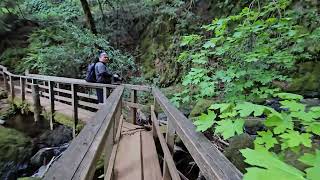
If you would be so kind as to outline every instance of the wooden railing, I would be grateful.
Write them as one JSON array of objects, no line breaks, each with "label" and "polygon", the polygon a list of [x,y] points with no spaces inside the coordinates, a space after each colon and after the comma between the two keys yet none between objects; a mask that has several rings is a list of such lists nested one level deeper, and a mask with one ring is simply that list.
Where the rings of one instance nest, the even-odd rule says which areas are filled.
[{"label": "wooden railing", "polygon": [[[168,119],[167,129],[166,134],[166,142],[171,152],[172,152],[174,145],[174,137],[176,133],[179,136],[193,158],[201,171],[207,180],[215,179],[228,180],[233,180],[242,179],[242,175],[240,171],[208,140],[202,133],[195,131],[195,127],[190,120],[185,117],[178,109],[174,107],[164,95],[156,88],[152,88],[152,93],[154,97],[155,101],[155,107],[159,106],[163,110],[166,115]],[[167,162],[163,169],[169,168],[169,172],[171,173],[170,168],[170,162]],[[155,113],[152,111],[153,117],[153,121],[156,121]],[[166,170],[164,170],[163,176],[167,177],[169,173],[166,174]],[[167,157],[169,156],[167,153]]]},{"label": "wooden railing", "polygon": [[[78,105],[91,108],[95,106],[92,100],[96,100],[95,96],[87,95],[86,90],[80,89],[80,87],[95,88],[103,88],[106,101],[96,113],[95,117],[87,124],[77,137],[73,140],[68,148],[63,154],[52,166],[46,174],[44,179],[92,179],[95,169],[96,162],[103,152],[105,156],[105,170],[104,168],[105,179],[112,179],[113,171],[113,166],[120,134],[121,125],[123,120],[122,111],[123,106],[129,106],[131,110],[130,122],[135,122],[137,109],[146,108],[146,105],[138,104],[138,91],[142,91],[151,92],[154,98],[154,105],[149,108],[151,112],[152,128],[154,137],[159,139],[164,156],[163,171],[163,180],[171,179],[178,180],[180,176],[175,166],[173,158],[174,137],[179,136],[207,180],[216,179],[226,180],[227,179],[237,180],[242,178],[242,175],[230,161],[201,133],[195,131],[195,126],[176,108],[168,100],[157,88],[151,88],[147,86],[142,86],[125,84],[119,85],[112,85],[93,83],[88,83],[83,80],[30,74],[22,75],[15,75],[11,73],[4,67],[0,65],[0,73],[2,74],[4,85],[10,94],[12,100],[15,96],[15,88],[20,90],[21,99],[25,100],[25,93],[32,91],[34,98],[34,105],[38,104],[40,92],[42,92],[42,96],[49,98],[51,103],[51,111],[54,112],[54,101],[57,100],[72,104],[74,111],[75,126],[77,122]],[[166,135],[165,138],[159,130],[159,125],[156,109],[161,109],[166,114],[168,121]],[[131,94],[130,101],[123,100],[123,93],[125,88],[131,90]],[[53,113],[49,123],[53,125]],[[70,97],[65,96],[69,93]],[[89,101],[85,102],[86,97]],[[65,93],[60,96],[59,93]],[[107,92],[111,92],[110,96]],[[84,99],[79,100],[79,97]]]}]

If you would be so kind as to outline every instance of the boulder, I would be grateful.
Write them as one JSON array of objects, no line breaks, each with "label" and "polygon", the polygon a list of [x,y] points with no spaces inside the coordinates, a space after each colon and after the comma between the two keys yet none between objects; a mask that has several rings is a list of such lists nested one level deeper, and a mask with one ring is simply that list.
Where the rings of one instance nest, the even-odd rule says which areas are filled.
[{"label": "boulder", "polygon": [[244,161],[244,158],[239,150],[247,148],[247,147],[252,148],[254,139],[249,135],[247,133],[243,133],[243,134],[232,137],[229,141],[229,146],[226,148],[225,149],[223,153],[241,172],[245,172],[245,168],[249,167],[248,166]]},{"label": "boulder", "polygon": [[55,127],[54,130],[48,130],[43,133],[37,140],[35,140],[39,148],[50,147],[54,147],[67,143],[72,140],[72,129],[69,127],[61,125],[59,125]]}]

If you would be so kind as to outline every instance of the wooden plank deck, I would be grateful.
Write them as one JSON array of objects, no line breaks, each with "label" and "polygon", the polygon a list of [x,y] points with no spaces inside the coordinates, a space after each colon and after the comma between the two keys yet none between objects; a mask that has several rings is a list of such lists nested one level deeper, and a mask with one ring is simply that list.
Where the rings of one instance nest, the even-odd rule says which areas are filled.
[{"label": "wooden plank deck", "polygon": [[117,152],[114,168],[114,178],[117,180],[158,180],[162,179],[161,172],[156,149],[151,132],[143,129],[139,126],[124,122],[122,128],[121,136],[119,146]]}]

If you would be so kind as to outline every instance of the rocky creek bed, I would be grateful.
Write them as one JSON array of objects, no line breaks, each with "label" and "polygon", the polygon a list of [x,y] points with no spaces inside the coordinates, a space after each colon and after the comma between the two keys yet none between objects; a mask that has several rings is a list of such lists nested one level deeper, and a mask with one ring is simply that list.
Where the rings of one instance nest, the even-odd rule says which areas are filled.
[{"label": "rocky creek bed", "polygon": [[0,175],[0,179],[4,180],[19,179],[23,177],[33,177],[27,179],[36,179],[41,177],[48,168],[48,164],[52,163],[52,160],[58,156],[68,147],[69,143],[72,139],[72,128],[60,124],[56,124],[54,130],[51,131],[47,120],[42,117],[40,121],[36,122],[34,120],[32,112],[28,111],[26,106],[22,104],[17,105],[13,105],[7,102],[6,96],[0,96],[4,98],[0,100]]}]

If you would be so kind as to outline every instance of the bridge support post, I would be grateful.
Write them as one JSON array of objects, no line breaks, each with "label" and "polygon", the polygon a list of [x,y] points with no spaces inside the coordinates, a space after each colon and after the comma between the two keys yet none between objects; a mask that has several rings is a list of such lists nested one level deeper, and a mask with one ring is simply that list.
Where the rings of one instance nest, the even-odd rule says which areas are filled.
[{"label": "bridge support post", "polygon": [[[133,103],[137,103],[137,90],[134,90],[133,88],[131,95],[131,102]],[[132,121],[130,121],[134,124],[136,124],[136,117],[137,109],[133,107],[130,109],[132,109],[131,111],[132,115],[131,118],[132,116]]]},{"label": "bridge support post", "polygon": [[2,71],[3,75],[2,73],[3,77],[3,80],[4,86],[8,92],[9,88],[7,77],[5,73],[7,70],[6,68],[3,68],[3,73]]},{"label": "bridge support post", "polygon": [[9,76],[10,84],[10,90],[11,100],[14,101],[15,95],[14,86],[13,77],[11,76]]},{"label": "bridge support post", "polygon": [[48,82],[49,88],[49,92],[50,108],[50,129],[53,130],[54,118],[55,109],[54,94],[54,83],[51,81]]},{"label": "bridge support post", "polygon": [[71,84],[72,97],[72,101],[73,111],[74,109],[73,114],[74,121],[73,130],[73,138],[77,137],[76,136],[76,129],[78,122],[78,104],[77,89],[77,85],[75,84]]},{"label": "bridge support post", "polygon": [[[169,149],[172,156],[173,157],[174,144],[175,130],[173,126],[173,120],[169,117],[167,117],[167,123],[166,140],[167,144]],[[163,164],[163,180],[171,180],[171,178],[167,163],[165,161]]]},{"label": "bridge support post", "polygon": [[31,86],[32,90],[32,94],[34,105],[34,118],[36,122],[40,120],[41,108],[40,100],[39,87],[37,84],[32,84]]},{"label": "bridge support post", "polygon": [[21,96],[21,98],[24,103],[25,100],[25,86],[26,82],[25,84],[26,80],[27,79],[23,79],[21,76],[20,79],[20,86],[21,90],[20,88]]}]

